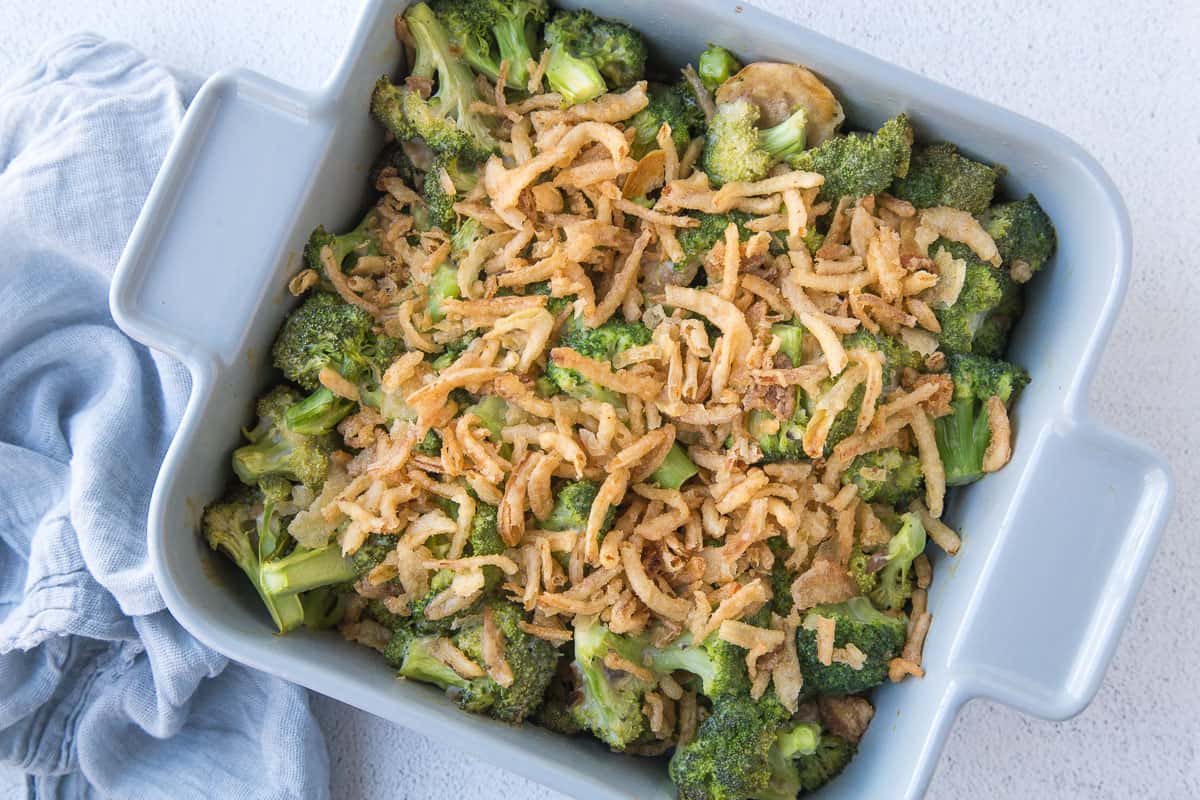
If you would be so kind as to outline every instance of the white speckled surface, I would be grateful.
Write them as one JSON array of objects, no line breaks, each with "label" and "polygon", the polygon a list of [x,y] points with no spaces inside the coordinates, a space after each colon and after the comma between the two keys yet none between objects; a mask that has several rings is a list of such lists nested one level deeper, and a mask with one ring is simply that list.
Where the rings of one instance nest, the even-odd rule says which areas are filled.
[{"label": "white speckled surface", "polygon": [[[1200,49],[1200,4],[1193,0],[1147,0],[1133,14],[1129,3],[1070,0],[1052,3],[997,0],[948,15],[942,2],[847,1],[822,7],[779,0],[758,0],[758,4],[852,45],[1047,123],[1082,143],[1108,170],[1127,199],[1135,229],[1135,272],[1124,311],[1091,393],[1096,416],[1166,452],[1179,479],[1179,504],[1104,685],[1092,706],[1074,721],[1052,725],[982,701],[967,705],[954,728],[929,797],[1192,798],[1200,796],[1200,695],[1194,690],[1200,644],[1194,635],[1200,550],[1186,538],[1199,522],[1200,424],[1196,419],[1200,379],[1193,366],[1200,306],[1200,267],[1186,255],[1200,238],[1200,216],[1189,199],[1200,182],[1200,96],[1194,57]],[[4,0],[0,5],[0,76],[27,58],[46,40],[79,28],[130,41],[154,57],[200,74],[239,64],[297,86],[320,84],[338,56],[344,28],[356,13],[355,1],[196,0],[184,5],[145,0]],[[556,798],[561,796],[429,742],[423,736],[320,697],[314,703],[329,740],[336,798]],[[0,797],[20,796],[20,773],[0,767]]]}]

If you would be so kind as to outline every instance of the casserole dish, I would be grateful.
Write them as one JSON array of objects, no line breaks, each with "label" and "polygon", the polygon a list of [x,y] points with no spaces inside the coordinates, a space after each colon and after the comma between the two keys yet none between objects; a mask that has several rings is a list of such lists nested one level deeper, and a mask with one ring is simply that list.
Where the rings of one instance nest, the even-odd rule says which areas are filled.
[{"label": "casserole dish", "polygon": [[[755,10],[670,0],[649,6],[616,0],[589,6],[650,33],[652,49],[668,62],[681,64],[704,47],[707,30],[730,30],[723,43],[746,58],[803,62],[828,80],[855,126],[872,128],[899,111],[907,111],[924,139],[953,139],[973,156],[1008,165],[1007,195],[1035,192],[1060,229],[1059,256],[1036,285],[1010,355],[1036,376],[1017,407],[1018,436],[1012,463],[995,478],[956,494],[945,516],[964,532],[965,546],[933,587],[929,608],[938,621],[925,645],[926,679],[885,688],[876,695],[877,721],[860,746],[865,753],[823,796],[916,796],[926,786],[954,713],[968,697],[988,697],[1055,719],[1078,712],[1094,694],[1169,507],[1171,488],[1167,470],[1152,453],[1086,420],[1085,389],[1127,283],[1130,253],[1127,217],[1107,177],[1079,148],[1040,126],[920,79]],[[182,358],[193,375],[193,394],[154,491],[149,521],[150,551],[160,588],[173,614],[202,641],[234,658],[448,741],[575,796],[603,798],[672,797],[664,764],[610,755],[595,743],[565,740],[532,727],[517,735],[491,720],[463,716],[430,687],[395,680],[382,661],[334,636],[306,633],[276,639],[247,587],[215,563],[195,532],[203,506],[218,493],[230,441],[212,431],[233,431],[262,389],[270,341],[288,305],[287,278],[296,272],[304,239],[319,220],[343,227],[361,207],[364,177],[383,136],[365,111],[376,76],[394,71],[400,55],[390,21],[400,2],[369,2],[333,80],[317,93],[302,93],[241,71],[217,75],[199,93],[157,180],[113,281],[113,316],[131,336]]]}]

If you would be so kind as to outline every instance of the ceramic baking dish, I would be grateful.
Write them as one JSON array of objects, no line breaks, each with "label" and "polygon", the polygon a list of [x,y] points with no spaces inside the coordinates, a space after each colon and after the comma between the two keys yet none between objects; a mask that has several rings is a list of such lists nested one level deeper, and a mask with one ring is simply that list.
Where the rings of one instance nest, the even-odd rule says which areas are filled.
[{"label": "ceramic baking dish", "polygon": [[[852,766],[821,797],[914,797],[923,793],[957,710],[971,697],[992,698],[1040,717],[1062,719],[1081,711],[1098,688],[1172,502],[1168,468],[1154,452],[1089,420],[1086,390],[1128,284],[1131,248],[1128,216],[1110,179],[1078,145],[1036,123],[917,76],[761,11],[729,2],[590,0],[592,10],[624,19],[647,35],[659,60],[678,66],[695,57],[714,32],[746,61],[770,59],[803,62],[829,81],[855,127],[871,128],[905,110],[924,139],[951,139],[976,157],[1008,166],[1003,189],[1013,197],[1033,190],[1058,226],[1058,257],[1036,280],[1010,356],[1035,376],[1016,406],[1017,439],[1012,463],[996,476],[953,494],[945,517],[964,534],[959,556],[939,565],[929,602],[935,621],[925,648],[926,678],[879,689],[876,717]],[[318,92],[302,92],[241,70],[217,74],[197,94],[141,213],[111,286],[112,315],[129,336],[182,359],[193,376],[191,399],[156,483],[149,516],[149,550],[160,590],[174,616],[203,642],[228,656],[405,725],[572,795],[603,800],[673,798],[664,763],[612,754],[595,742],[565,739],[528,726],[520,731],[459,711],[434,688],[397,680],[378,654],[328,633],[276,636],[249,586],[195,534],[202,508],[219,492],[228,472],[228,454],[258,392],[269,382],[268,345],[291,301],[284,287],[315,224],[348,226],[363,208],[366,171],[383,138],[366,111],[376,77],[395,71],[400,54],[391,23],[403,1],[369,0],[332,79]]]}]

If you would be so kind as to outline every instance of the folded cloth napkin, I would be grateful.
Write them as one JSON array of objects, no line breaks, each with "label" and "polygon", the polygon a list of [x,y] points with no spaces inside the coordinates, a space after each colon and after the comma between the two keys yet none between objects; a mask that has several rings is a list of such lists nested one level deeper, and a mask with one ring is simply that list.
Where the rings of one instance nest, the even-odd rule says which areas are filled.
[{"label": "folded cloth napkin", "polygon": [[166,611],[147,562],[145,519],[155,475],[189,393],[189,376],[177,362],[128,340],[114,325],[108,307],[107,283],[191,94],[189,83],[128,47],[80,34],[47,48],[33,65],[0,84],[0,415],[0,761],[22,768],[36,797],[321,798],[328,796],[328,756],[304,690],[228,661],[194,640]]}]

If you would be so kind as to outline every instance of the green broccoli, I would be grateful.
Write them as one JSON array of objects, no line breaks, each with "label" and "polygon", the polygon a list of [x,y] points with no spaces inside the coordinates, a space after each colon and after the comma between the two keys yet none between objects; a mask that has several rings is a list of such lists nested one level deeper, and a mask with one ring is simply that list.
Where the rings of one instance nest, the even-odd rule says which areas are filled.
[{"label": "green broccoli", "polygon": [[[557,531],[568,530],[585,531],[592,508],[600,488],[600,484],[592,480],[582,479],[564,484],[555,495],[555,502],[550,515],[539,525],[543,530]],[[601,527],[601,535],[605,534],[614,524],[616,516],[616,506],[610,506]]]},{"label": "green broccoli", "polygon": [[939,237],[928,249],[935,261],[948,258],[964,264],[965,273],[961,291],[953,304],[933,303],[934,310],[942,329],[938,336],[940,348],[949,353],[974,353],[976,336],[981,330],[985,331],[985,349],[994,349],[992,342],[996,334],[1005,334],[1019,311],[1019,287],[1004,270],[996,269],[979,259],[969,246]]},{"label": "green broccoli", "polygon": [[434,358],[431,365],[435,371],[440,371],[453,364],[478,336],[476,332],[472,331],[467,333],[461,338],[446,345],[445,350]]},{"label": "green broccoli", "polygon": [[661,488],[668,489],[678,489],[689,479],[698,473],[699,469],[695,463],[689,457],[685,449],[677,442],[672,445],[663,461],[650,475],[648,480]]},{"label": "green broccoli", "polygon": [[545,28],[545,39],[550,52],[545,76],[551,88],[562,95],[566,104],[571,105],[591,100],[611,89],[618,89],[630,86],[643,78],[648,53],[645,41],[639,33],[621,22],[600,18],[586,10],[558,11]]},{"label": "green broccoli", "polygon": [[363,309],[345,302],[335,294],[323,291],[312,294],[287,317],[272,347],[272,361],[288,379],[310,392],[317,390],[321,385],[319,376],[322,369],[331,368],[362,389],[369,389],[375,385],[402,348],[397,340],[376,332],[374,319]]},{"label": "green broccoli", "polygon": [[801,399],[802,392],[797,389],[797,396],[792,416],[786,420],[782,420],[766,409],[758,408],[751,411],[747,419],[747,431],[756,442],[762,454],[761,463],[770,463],[805,460],[806,456],[803,448],[803,440],[809,421],[809,414]]},{"label": "green broccoli", "polygon": [[[863,692],[881,683],[887,678],[889,661],[899,655],[906,639],[907,621],[903,616],[893,616],[879,612],[866,597],[854,597],[842,604],[816,606],[807,611],[802,624],[797,630],[796,644],[805,691],[823,694],[843,695]],[[860,670],[836,660],[825,666],[817,657],[816,620],[818,616],[835,620],[834,647],[843,648],[853,645],[866,657]]]},{"label": "green broccoli", "polygon": [[[425,175],[422,186],[422,197],[428,213],[429,224],[448,232],[454,230],[457,216],[453,206],[456,201],[475,186],[479,179],[478,168],[464,155],[437,154]],[[455,190],[452,194],[448,192],[442,177],[443,170]]]},{"label": "green broccoli", "polygon": [[547,297],[545,307],[552,315],[557,315],[570,305],[575,299],[575,295],[571,295],[562,297],[556,297],[552,295],[552,289],[549,281],[542,281],[525,286],[525,292],[529,295],[538,295]]},{"label": "green broccoli", "polygon": [[457,268],[452,264],[443,264],[435,271],[427,288],[427,294],[426,311],[434,322],[439,322],[445,318],[445,313],[441,307],[441,301],[460,297],[460,290],[457,278]]},{"label": "green broccoli", "polygon": [[780,725],[787,719],[788,713],[771,692],[757,702],[744,695],[725,698],[714,704],[711,714],[701,723],[693,740],[687,744],[676,748],[669,765],[669,774],[677,789],[680,800],[743,800],[761,797],[769,788],[772,772],[771,753]]},{"label": "green broccoli", "polygon": [[385,560],[388,553],[395,549],[397,537],[375,533],[369,536],[350,558],[355,572],[356,577],[364,577]]},{"label": "green broccoli", "polygon": [[819,199],[834,201],[844,196],[855,198],[879,193],[887,189],[895,178],[907,176],[909,169],[913,132],[907,117],[902,114],[886,122],[875,134],[852,134],[829,139],[817,147],[792,156],[787,160],[793,168],[819,173],[826,178],[818,194]]},{"label": "green broccoli", "polygon": [[749,182],[764,179],[774,164],[800,155],[805,145],[806,112],[802,106],[782,123],[767,129],[759,129],[757,125],[760,114],[758,107],[746,100],[741,99],[719,105],[708,126],[702,160],[704,171],[716,187],[733,181]]},{"label": "green broccoli", "polygon": [[803,362],[803,343],[804,329],[800,325],[788,323],[776,323],[771,326],[770,331],[772,335],[780,340],[779,354],[784,356],[788,359],[790,367],[799,367]]},{"label": "green broccoli", "polygon": [[1009,407],[1014,397],[1029,381],[1028,374],[1020,368],[1007,362],[975,355],[955,355],[950,358],[950,375],[954,385],[950,414],[935,420],[935,434],[948,486],[956,486],[970,483],[982,477],[982,461],[991,439],[991,435],[985,406],[990,397],[995,396]]},{"label": "green broccoli", "polygon": [[316,549],[298,547],[285,557],[264,562],[261,567],[260,578],[263,588],[274,596],[284,596],[297,594],[333,584],[339,584],[354,580],[358,576],[354,563],[342,554],[340,545],[335,542]]},{"label": "green broccoli", "polygon": [[561,659],[558,668],[547,689],[543,703],[533,719],[541,727],[564,736],[573,736],[581,732],[581,728],[571,715],[570,708],[577,695],[575,676],[566,659]]},{"label": "green broccoli", "polygon": [[843,347],[848,351],[859,348],[874,352],[879,352],[884,355],[883,374],[884,388],[894,386],[902,369],[922,370],[924,366],[924,357],[918,352],[910,349],[899,340],[884,333],[874,334],[862,329],[842,338]]},{"label": "green broccoli", "polygon": [[644,655],[650,667],[658,673],[667,673],[681,670],[691,673],[700,679],[702,694],[711,700],[717,701],[722,698],[749,694],[750,684],[745,662],[745,650],[722,639],[715,633],[711,634],[700,644],[693,644],[691,633],[685,633],[664,648],[648,648]]},{"label": "green broccoli", "polygon": [[368,183],[372,187],[376,186],[380,178],[387,174],[393,175],[400,178],[408,185],[415,185],[417,176],[421,173],[416,168],[404,148],[403,142],[392,140],[384,145],[373,162],[370,170]]},{"label": "green broccoli", "polygon": [[376,222],[376,214],[372,212],[366,215],[356,228],[345,234],[337,235],[329,233],[323,226],[319,225],[313,230],[304,247],[302,258],[305,266],[314,270],[324,278],[323,285],[328,286],[328,279],[321,254],[326,245],[330,248],[334,264],[344,273],[351,269],[359,256],[379,254],[378,243],[373,232]]},{"label": "green broccoli", "polygon": [[243,571],[261,598],[279,632],[285,633],[305,624],[306,618],[315,626],[325,621],[331,612],[327,607],[324,614],[317,613],[320,598],[309,591],[350,581],[355,574],[350,562],[343,558],[337,544],[311,551],[298,549],[283,558],[275,558],[289,539],[274,509],[277,498],[265,494],[259,489],[236,485],[221,499],[206,507],[202,521],[202,534],[211,548],[221,551]]},{"label": "green broccoli", "polygon": [[332,431],[339,422],[355,409],[355,402],[334,395],[329,389],[321,387],[287,409],[285,413],[285,425],[294,433],[306,435],[320,435]]},{"label": "green broccoli", "polygon": [[889,542],[886,550],[873,554],[853,553],[848,569],[859,588],[876,607],[883,611],[898,611],[907,603],[912,594],[915,575],[912,570],[912,563],[924,551],[926,543],[926,532],[919,516],[914,513],[906,513],[899,517],[901,525]]},{"label": "green broccoli", "polygon": [[703,131],[705,126],[704,116],[688,87],[681,85],[668,86],[655,84],[650,87],[648,105],[634,116],[630,123],[635,131],[635,137],[631,146],[631,157],[641,159],[645,154],[658,148],[657,135],[663,123],[669,124],[672,138],[678,153],[682,154],[693,137]]},{"label": "green broccoli", "polygon": [[583,729],[588,730],[615,750],[622,750],[637,740],[648,727],[642,710],[644,693],[654,686],[633,674],[605,667],[604,658],[611,650],[635,664],[641,664],[645,645],[637,639],[612,633],[602,622],[593,618],[575,617],[574,658],[572,665],[578,677],[580,699],[570,707],[571,718]]},{"label": "green broccoli", "polygon": [[1052,222],[1033,195],[1029,195],[1024,199],[994,206],[982,214],[981,222],[994,240],[1004,263],[1012,268],[1024,263],[1031,274],[1038,272],[1054,254],[1056,247],[1056,232]]},{"label": "green broccoli", "polygon": [[945,206],[963,210],[975,215],[983,213],[990,205],[1001,170],[969,159],[959,153],[955,145],[943,142],[920,147],[913,151],[909,173],[892,184],[891,193],[898,198],[909,201],[917,208],[925,208]]},{"label": "green broccoli", "polygon": [[698,226],[679,230],[678,240],[683,252],[683,258],[671,266],[676,273],[691,275],[702,265],[708,253],[717,242],[724,240],[725,231],[730,222],[738,224],[739,241],[747,241],[752,233],[744,226],[751,218],[745,213],[735,211],[723,214],[697,214]]},{"label": "green broccoli", "polygon": [[386,75],[376,82],[371,101],[371,114],[401,141],[420,137],[434,152],[446,155],[463,155],[473,162],[483,162],[498,146],[483,115],[469,109],[472,102],[486,100],[477,87],[470,66],[456,53],[445,28],[426,3],[415,3],[404,12],[404,18],[415,43],[415,53],[411,76],[437,80],[437,91],[427,99],[410,86],[395,86]]},{"label": "green broccoli", "polygon": [[[610,361],[616,354],[631,347],[648,344],[651,336],[649,329],[639,322],[627,323],[616,318],[610,319],[596,328],[588,328],[579,317],[573,317],[564,325],[559,337],[559,346],[569,348],[589,358],[596,360]],[[560,367],[552,363],[547,366],[546,375],[564,393],[580,399],[593,399],[614,404],[618,401],[615,393],[586,381],[577,371]]]},{"label": "green broccoli", "polygon": [[232,462],[235,473],[245,484],[254,485],[267,476],[279,476],[303,483],[312,488],[319,488],[328,473],[330,455],[336,445],[331,435],[308,435],[295,432],[286,425],[285,416],[287,409],[299,401],[299,396],[289,387],[280,385],[259,399],[257,406],[258,421],[255,427],[244,434],[250,443],[234,451]]},{"label": "green broccoli", "polygon": [[703,85],[711,92],[715,92],[719,86],[734,74],[741,70],[742,66],[731,52],[723,47],[710,43],[706,49],[702,52],[698,60],[697,71]]},{"label": "green broccoli", "polygon": [[869,503],[881,503],[895,507],[906,506],[921,493],[923,486],[923,474],[918,457],[904,454],[896,446],[858,455],[843,473],[840,479],[843,485],[855,484],[858,488],[858,498]]},{"label": "green broccoli", "polygon": [[435,0],[431,5],[436,15],[443,23],[451,39],[468,63],[493,81],[498,81],[500,62],[508,62],[506,87],[524,91],[529,79],[528,62],[536,59],[532,53],[539,37],[540,24],[547,18],[548,8],[544,0]]},{"label": "green broccoli", "polygon": [[463,693],[461,702],[471,705],[481,705],[480,701],[486,698],[488,715],[507,722],[520,722],[539,708],[556,669],[558,654],[554,645],[523,631],[519,625],[524,619],[522,608],[507,600],[495,599],[486,603],[478,614],[462,622],[452,637],[454,644],[466,655],[478,664],[483,664],[483,614],[491,614],[492,621],[504,640],[504,658],[514,676],[510,686],[501,686],[488,677],[473,680]]},{"label": "green broccoli", "polygon": [[798,761],[816,754],[821,736],[821,727],[818,723],[802,722],[791,725],[784,725],[777,733],[768,755],[768,760],[770,767],[770,776],[766,790],[757,796],[756,800],[795,800],[801,792],[801,781]]}]

